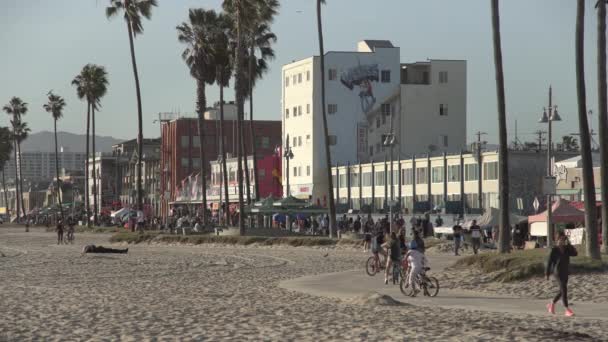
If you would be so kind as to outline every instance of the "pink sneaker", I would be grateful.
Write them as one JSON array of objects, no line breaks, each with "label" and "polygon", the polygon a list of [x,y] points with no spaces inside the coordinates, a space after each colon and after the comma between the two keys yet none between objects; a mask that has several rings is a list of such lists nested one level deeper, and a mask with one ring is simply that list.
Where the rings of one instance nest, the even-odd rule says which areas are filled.
[{"label": "pink sneaker", "polygon": [[551,303],[547,304],[547,309],[549,313],[554,314],[555,314],[555,305],[554,303]]},{"label": "pink sneaker", "polygon": [[567,308],[565,312],[565,316],[570,317],[574,316],[574,312],[569,308]]}]

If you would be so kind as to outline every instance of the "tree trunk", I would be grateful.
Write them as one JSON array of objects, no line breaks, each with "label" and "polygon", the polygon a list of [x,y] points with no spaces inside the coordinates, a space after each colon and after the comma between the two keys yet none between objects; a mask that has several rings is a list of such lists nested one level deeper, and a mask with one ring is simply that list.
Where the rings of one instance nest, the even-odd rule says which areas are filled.
[{"label": "tree trunk", "polygon": [[143,146],[143,120],[141,98],[140,87],[137,66],[136,62],[131,22],[127,18],[127,24],[129,37],[130,51],[133,70],[136,88],[136,92],[138,115],[138,134],[137,138],[138,144],[138,157],[136,171],[136,175],[137,179],[136,183],[137,199],[137,209],[143,211],[142,190],[142,168]]},{"label": "tree trunk", "polygon": [[228,178],[226,156],[225,136],[224,129],[224,82],[222,69],[218,67],[218,74],[220,81],[219,83],[220,87],[220,135],[221,143],[220,141],[221,155],[221,166],[222,170],[223,184],[225,195],[225,206],[224,211],[226,223],[226,227],[230,225],[229,197],[228,190]]},{"label": "tree trunk", "polygon": [[20,143],[18,140],[17,144],[19,159],[19,176],[20,196],[22,216],[22,217],[26,218],[26,213],[24,204],[23,187],[22,165],[22,156],[20,147]]},{"label": "tree trunk", "polygon": [[91,137],[92,147],[93,163],[92,168],[93,188],[94,188],[93,195],[93,201],[94,225],[98,225],[98,203],[99,190],[97,184],[96,159],[96,155],[95,136],[96,135],[95,128],[95,106],[91,105],[91,118],[92,128]]},{"label": "tree trunk", "polygon": [[205,134],[204,127],[204,113],[206,109],[206,103],[205,84],[202,79],[197,79],[197,98],[198,120],[199,147],[200,165],[200,177],[202,197],[202,223],[204,228],[207,224],[207,198],[206,193],[207,189],[206,158],[204,148],[204,138]]},{"label": "tree trunk", "polygon": [[[3,167],[1,171],[2,171],[2,184],[4,192],[4,198],[5,206],[8,214],[9,210],[8,195],[6,186],[5,175],[5,168]],[[10,214],[9,216],[9,223],[10,221]]]},{"label": "tree trunk", "polygon": [[87,107],[86,130],[86,144],[85,151],[86,149],[85,172],[85,209],[86,223],[87,227],[91,227],[90,218],[90,203],[89,192],[90,188],[89,179],[89,167],[90,149],[89,151],[90,143],[90,125],[91,107],[91,103],[87,100]]},{"label": "tree trunk", "polygon": [[601,209],[602,225],[601,229],[602,233],[602,245],[604,253],[608,253],[608,168],[605,167],[608,163],[608,94],[606,63],[606,5],[605,1],[601,0],[598,3],[598,22],[597,43],[598,55],[597,59],[598,69],[598,108],[599,132],[601,161],[600,165],[604,165],[604,167],[600,167],[600,184],[602,184],[601,199],[602,204]]},{"label": "tree trunk", "polygon": [[255,51],[252,43],[250,49],[249,72],[250,77],[249,84],[249,94],[250,116],[250,126],[249,124],[252,150],[253,166],[254,200],[258,201],[260,199],[259,186],[258,170],[257,161],[257,156],[256,152],[257,148],[255,133],[254,129],[253,114],[253,81],[254,66],[255,54],[254,56]]},{"label": "tree trunk", "polygon": [[[508,151],[506,113],[504,81],[500,29],[499,4],[499,0],[492,0],[491,6],[492,12],[492,26],[493,36],[494,58],[496,81],[498,112],[499,140],[499,203],[500,207],[499,228],[499,236],[498,253],[508,253],[510,250],[510,240],[509,205]],[[482,169],[480,166],[480,180]]]},{"label": "tree trunk", "polygon": [[59,160],[58,151],[57,129],[57,121],[55,118],[54,123],[54,131],[55,149],[56,179],[58,190],[58,199],[60,211],[60,217],[62,220],[64,219],[62,203],[61,194],[61,183],[59,177],[59,169],[58,158]]},{"label": "tree trunk", "polygon": [[586,247],[587,255],[593,259],[600,259],[601,257],[598,242],[597,222],[595,200],[595,189],[593,175],[593,170],[589,129],[587,117],[586,96],[584,69],[584,22],[585,0],[577,0],[577,7],[575,45],[576,75],[576,84],[578,104],[579,130],[580,135],[584,194],[586,234]]},{"label": "tree trunk", "polygon": [[321,80],[321,94],[322,114],[325,142],[326,166],[328,190],[327,199],[328,197],[329,211],[329,234],[330,238],[333,237],[333,232],[336,227],[336,211],[333,190],[333,182],[331,168],[332,163],[331,162],[330,147],[328,123],[327,123],[325,91],[325,74],[324,53],[321,10],[321,0],[317,0],[317,20],[320,56]]},{"label": "tree trunk", "polygon": [[235,62],[235,92],[237,111],[237,173],[238,189],[239,211],[239,231],[242,236],[245,232],[244,210],[243,191],[243,175],[242,156],[243,152],[241,143],[243,139],[241,135],[242,131],[243,114],[243,86],[242,63],[243,54],[242,39],[242,27],[240,10],[237,5],[236,14],[236,31],[237,40]]},{"label": "tree trunk", "polygon": [[[16,219],[18,223],[20,218],[20,213],[21,207],[19,199],[19,189],[20,191],[19,184],[18,162],[17,155],[17,141],[16,136],[17,135],[13,134],[13,146],[15,169],[15,191],[16,213]],[[13,132],[15,131],[15,127],[13,125]]]}]

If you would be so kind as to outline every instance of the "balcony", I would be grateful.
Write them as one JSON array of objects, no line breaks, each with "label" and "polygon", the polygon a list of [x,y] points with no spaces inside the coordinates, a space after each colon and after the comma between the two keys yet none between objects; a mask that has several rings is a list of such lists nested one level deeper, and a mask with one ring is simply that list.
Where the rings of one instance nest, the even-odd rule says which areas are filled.
[{"label": "balcony", "polygon": [[409,64],[401,64],[401,84],[426,85],[430,85],[431,83],[430,75],[431,73],[430,63],[420,62]]}]

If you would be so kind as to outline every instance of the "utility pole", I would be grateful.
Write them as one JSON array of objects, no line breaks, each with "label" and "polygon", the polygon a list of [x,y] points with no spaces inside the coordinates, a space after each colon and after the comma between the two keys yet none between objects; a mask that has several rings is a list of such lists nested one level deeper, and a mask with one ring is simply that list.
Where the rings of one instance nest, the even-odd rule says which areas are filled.
[{"label": "utility pole", "polygon": [[484,132],[479,131],[475,133],[477,137],[476,146],[476,157],[478,164],[478,205],[479,209],[483,211],[482,180],[482,170],[483,166],[482,159],[482,150],[483,146],[488,142],[482,141],[481,137],[488,134]]},{"label": "utility pole", "polygon": [[538,144],[537,142],[538,150],[536,151],[540,152],[542,149],[542,141],[544,140],[543,136],[547,133],[544,131],[538,130],[534,132],[538,137]]}]

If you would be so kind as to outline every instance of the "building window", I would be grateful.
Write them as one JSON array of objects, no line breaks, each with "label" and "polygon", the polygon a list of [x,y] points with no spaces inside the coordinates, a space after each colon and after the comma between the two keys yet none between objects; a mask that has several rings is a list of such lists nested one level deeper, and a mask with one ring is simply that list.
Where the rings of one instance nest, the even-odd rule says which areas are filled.
[{"label": "building window", "polygon": [[297,108],[295,105],[293,108],[293,112],[292,112],[294,117],[298,116],[298,113]]},{"label": "building window", "polygon": [[439,113],[440,116],[447,116],[448,114],[448,105],[446,104],[440,104]]},{"label": "building window", "polygon": [[348,186],[347,181],[347,175],[343,173],[341,173],[339,177],[339,186],[342,187],[346,187]]},{"label": "building window", "polygon": [[479,179],[478,177],[478,173],[479,167],[478,169],[478,164],[465,164],[465,181],[476,181]]},{"label": "building window", "polygon": [[293,143],[291,144],[295,147],[299,146],[297,144],[297,137],[294,136],[293,139]]},{"label": "building window", "polygon": [[375,174],[375,186],[384,186],[385,184],[385,175],[384,171],[377,171]]},{"label": "building window", "polygon": [[381,120],[380,117],[377,117],[376,120],[376,128],[379,128],[381,124]]},{"label": "building window", "polygon": [[350,176],[350,185],[351,187],[355,187],[359,185],[359,174],[352,170],[351,169]]},{"label": "building window", "polygon": [[292,81],[293,85],[297,84],[297,75],[294,74],[292,77]]},{"label": "building window", "polygon": [[433,167],[432,170],[432,183],[442,183],[444,180],[444,167],[440,166],[442,167]]},{"label": "building window", "polygon": [[302,81],[302,75],[300,72],[298,75],[298,83],[301,83]]},{"label": "building window", "polygon": [[369,146],[369,152],[370,156],[373,156],[374,152],[373,145],[371,146]]},{"label": "building window", "polygon": [[310,114],[310,104],[307,104],[306,107],[306,113],[309,114]]},{"label": "building window", "polygon": [[381,105],[381,109],[382,115],[387,116],[391,114],[391,104],[389,103],[385,103]]},{"label": "building window", "polygon": [[447,83],[448,81],[448,72],[446,71],[440,71],[439,74],[439,83]]},{"label": "building window", "polygon": [[449,166],[448,167],[448,182],[460,182],[461,178],[460,169],[460,165],[451,165]]},{"label": "building window", "polygon": [[409,185],[413,184],[413,169],[409,168],[407,169],[402,169],[401,172],[402,172],[401,179],[401,184],[404,185]]},{"label": "building window", "polygon": [[293,176],[296,177],[299,175],[297,173],[298,169],[297,167],[293,167]]},{"label": "building window", "polygon": [[309,81],[310,81],[310,71],[307,71],[306,74],[306,80]]},{"label": "building window", "polygon": [[197,136],[193,136],[192,139],[194,149],[195,148],[199,148],[200,146],[200,139],[198,135]]},{"label": "building window", "polygon": [[362,175],[362,186],[368,187],[372,185],[372,173],[370,172],[364,172]]},{"label": "building window", "polygon": [[286,76],[285,79],[285,87],[289,87],[290,81],[289,83],[290,79],[289,76]]},{"label": "building window", "polygon": [[188,136],[182,136],[181,139],[181,147],[184,148],[188,148],[190,145],[190,137]]},{"label": "building window", "polygon": [[382,115],[382,123],[383,125],[386,124],[386,116],[384,115]]},{"label": "building window", "polygon": [[328,136],[329,140],[329,145],[332,146],[337,144],[337,136],[335,135],[330,135]]},{"label": "building window", "polygon": [[338,105],[336,104],[328,104],[328,114],[333,114],[337,113],[338,109]]},{"label": "building window", "polygon": [[381,145],[382,144],[378,143],[377,142],[375,151],[376,155],[378,153],[380,153]]},{"label": "building window", "polygon": [[301,117],[302,113],[302,106],[298,106],[298,115],[300,115]]},{"label": "building window", "polygon": [[444,147],[448,147],[448,136],[446,135],[440,135],[439,138],[439,144]]},{"label": "building window", "polygon": [[486,180],[497,180],[498,178],[498,162],[489,162],[483,164],[483,179]]},{"label": "building window", "polygon": [[258,175],[260,178],[264,178],[266,175],[266,171],[265,169],[262,169],[258,170]]},{"label": "building window", "polygon": [[193,168],[194,169],[200,170],[200,166],[201,160],[200,158],[192,158],[192,162]]},{"label": "building window", "polygon": [[187,158],[181,158],[181,166],[186,168],[189,167],[189,159]]},{"label": "building window", "polygon": [[427,184],[428,178],[427,172],[427,168],[425,167],[423,168],[417,168],[416,171],[416,184]]},{"label": "building window", "polygon": [[289,118],[289,108],[286,108],[285,110],[285,114],[286,118]]},{"label": "building window", "polygon": [[301,138],[303,137],[299,136],[298,137],[298,146],[302,146],[302,139]]},{"label": "building window", "polygon": [[309,165],[307,166],[306,167],[306,176],[310,176],[310,165]]},{"label": "building window", "polygon": [[328,73],[328,77],[330,81],[338,79],[337,78],[337,71],[336,69],[332,69],[330,68]]},{"label": "building window", "polygon": [[381,73],[381,82],[384,83],[390,83],[391,79],[390,81],[391,77],[390,70],[382,70]]}]

